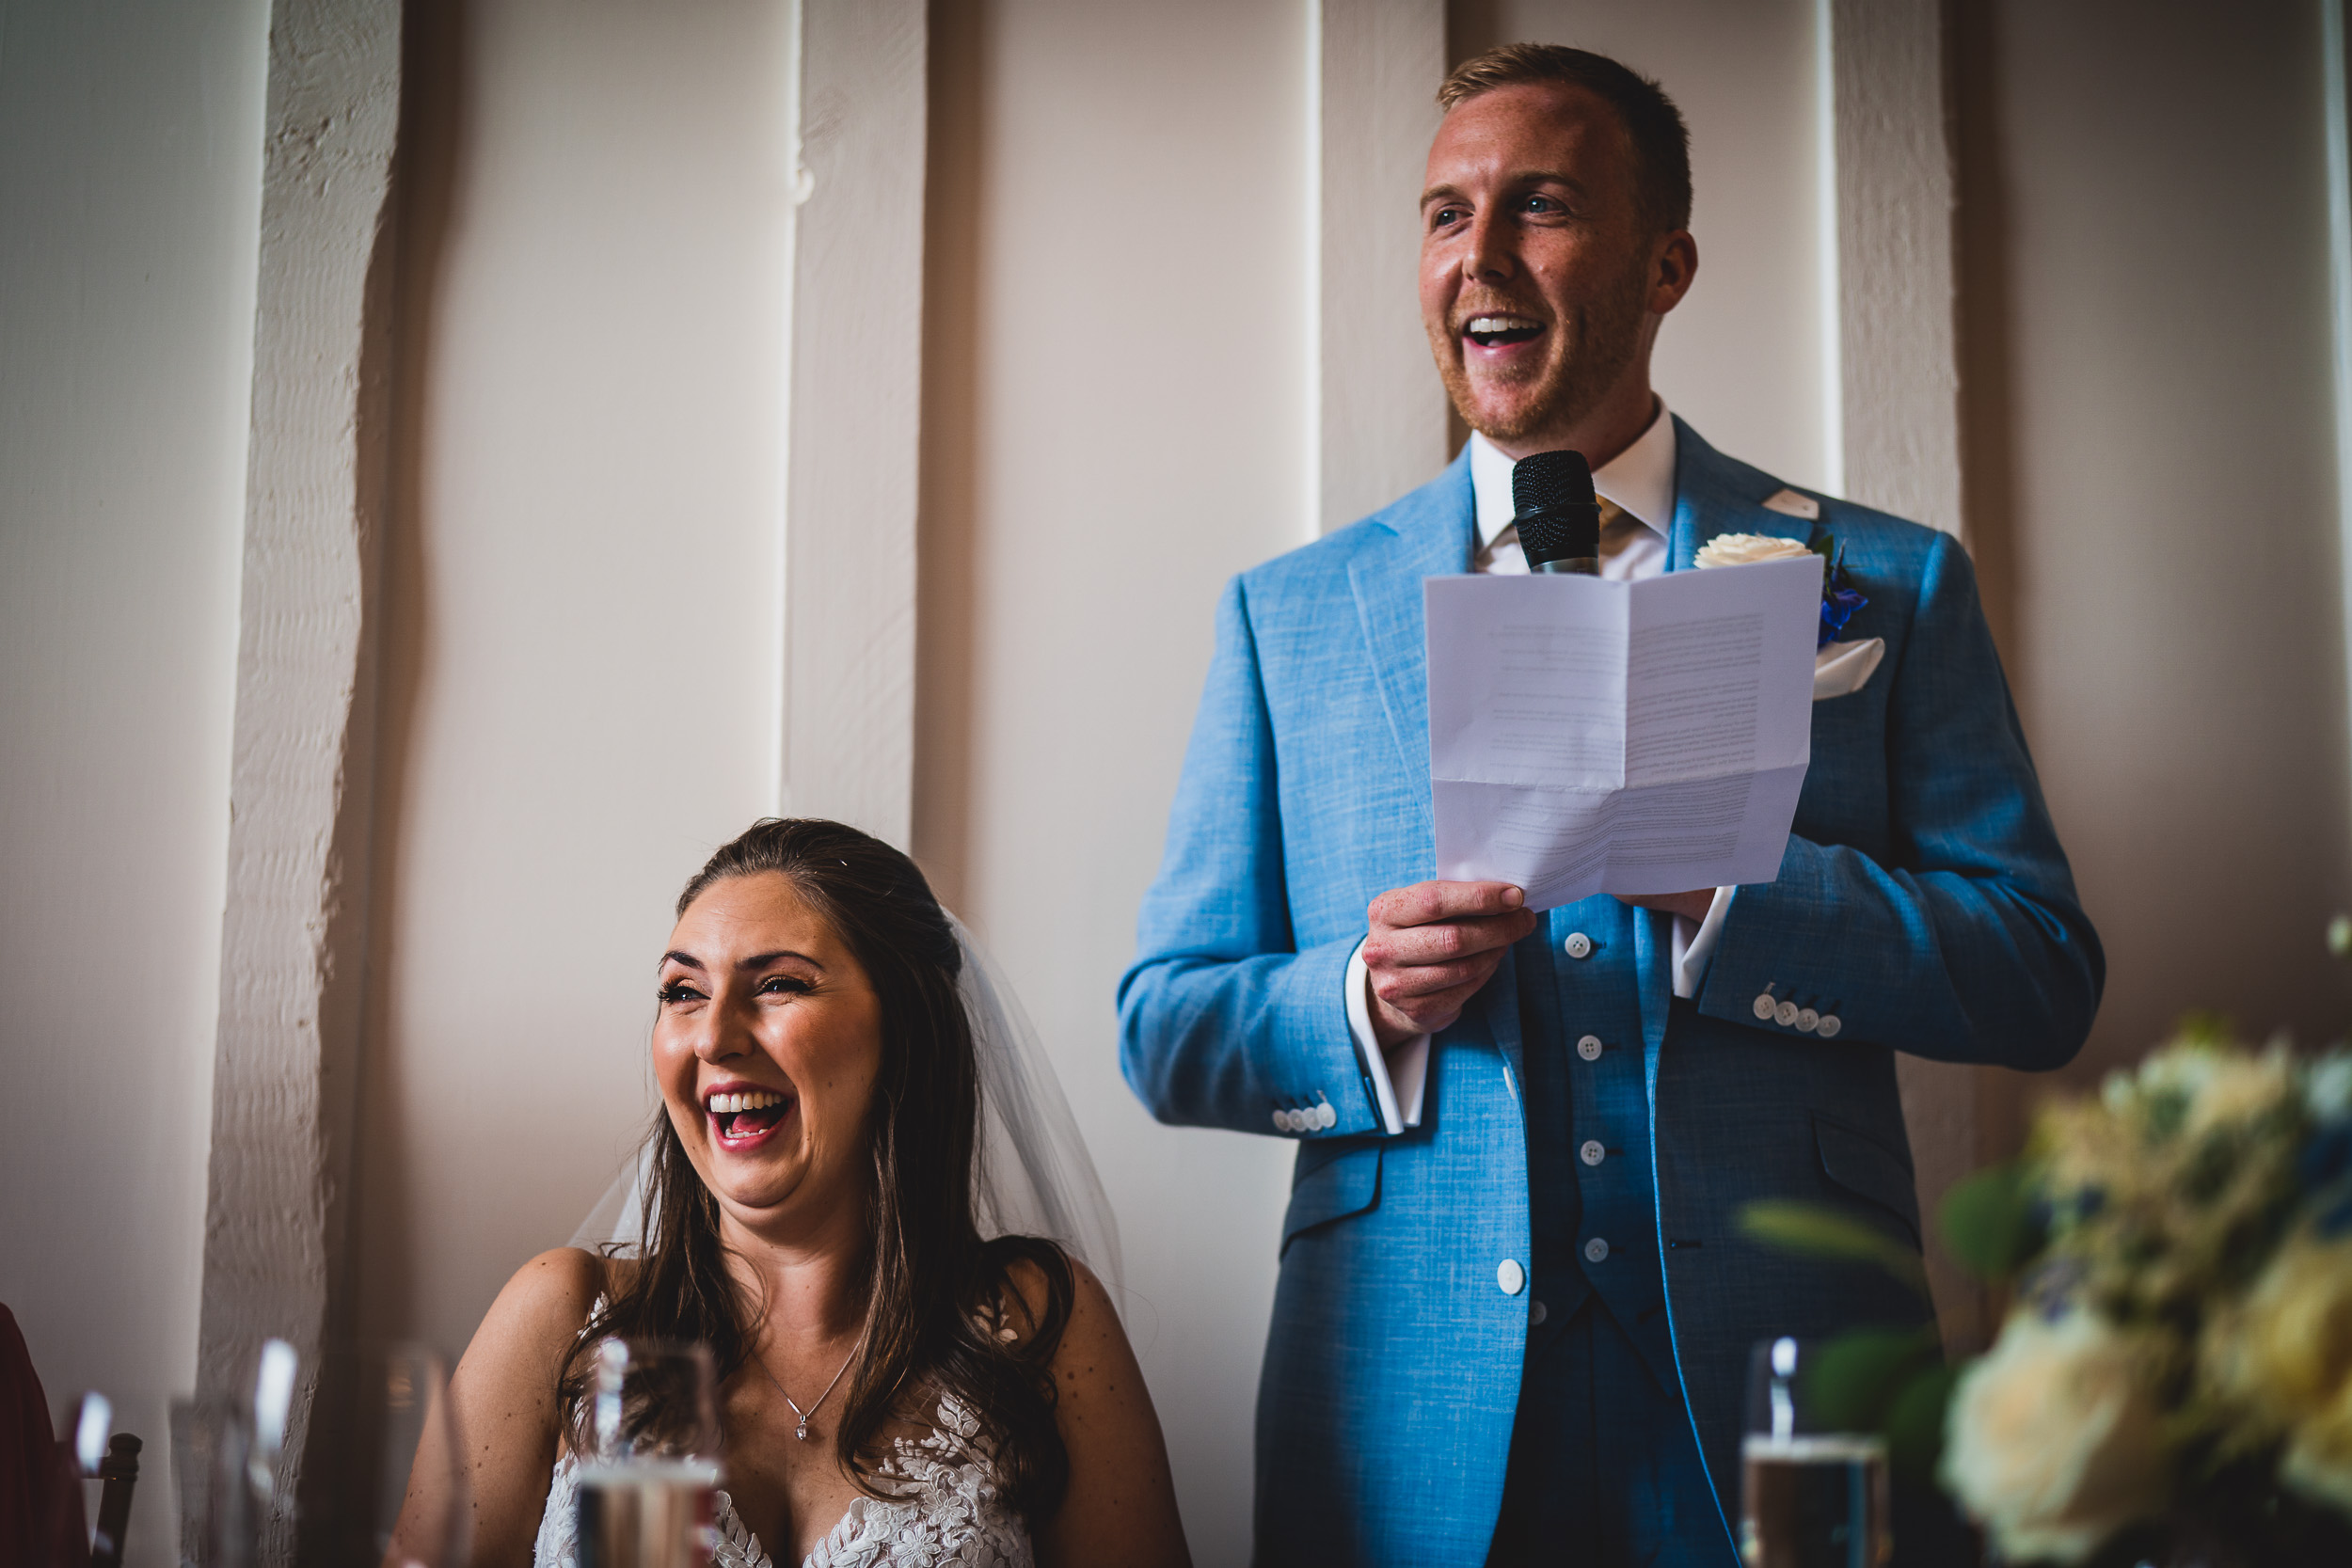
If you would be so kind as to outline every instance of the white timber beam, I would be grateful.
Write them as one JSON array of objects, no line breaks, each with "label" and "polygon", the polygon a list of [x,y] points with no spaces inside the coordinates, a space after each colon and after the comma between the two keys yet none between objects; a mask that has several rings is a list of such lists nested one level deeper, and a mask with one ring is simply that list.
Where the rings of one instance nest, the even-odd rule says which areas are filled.
[{"label": "white timber beam", "polygon": [[1446,72],[1444,0],[1310,0],[1310,356],[1309,538],[1345,525],[1424,483],[1447,462],[1447,403],[1420,322],[1416,205],[1438,112],[1434,96]]},{"label": "white timber beam", "polygon": [[1838,406],[1831,411],[1841,437],[1847,498],[1958,534],[1963,533],[1955,239],[1956,178],[1947,123],[1944,28],[1939,0],[1824,0],[1833,90],[1834,194],[1836,253]]},{"label": "white timber beam", "polygon": [[795,119],[800,182],[790,288],[782,608],[782,689],[777,798],[781,812],[842,819],[905,849],[911,841],[914,719],[915,611],[927,111],[928,8],[922,0],[801,0]]},{"label": "white timber beam", "polygon": [[[1847,498],[1963,536],[1955,238],[1956,180],[1948,120],[1945,28],[1939,0],[1822,0],[1818,13],[1826,65],[1825,165],[1835,182],[1821,197],[1831,214],[1824,271],[1834,280],[1829,420]],[[1979,1344],[1989,1333],[1982,1292],[1936,1243],[1934,1220],[1946,1191],[1982,1160],[1980,1101],[1995,1069],[1899,1055],[1898,1069],[1938,1313],[1949,1344]]]},{"label": "white timber beam", "polygon": [[[306,1369],[286,1446],[298,1476],[322,1361],[341,1308],[367,907],[376,561],[386,478],[390,227],[401,75],[402,0],[276,0],[271,20],[218,1031],[215,1045],[198,1366],[202,1392],[248,1390],[260,1341],[277,1336],[294,1344]],[[270,1523],[266,1560],[293,1560],[292,1517],[283,1509]]]}]

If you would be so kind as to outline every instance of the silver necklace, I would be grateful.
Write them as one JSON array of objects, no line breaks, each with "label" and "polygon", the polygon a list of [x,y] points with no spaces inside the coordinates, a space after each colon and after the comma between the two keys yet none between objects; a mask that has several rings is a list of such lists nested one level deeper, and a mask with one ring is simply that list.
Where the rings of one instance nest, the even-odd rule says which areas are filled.
[{"label": "silver necklace", "polygon": [[795,1437],[804,1443],[809,1441],[809,1421],[845,1375],[848,1366],[853,1361],[866,1341],[866,1331],[862,1330],[860,1338],[833,1379],[815,1402],[804,1410],[797,1404],[769,1367],[763,1355],[755,1357],[766,1376],[793,1411],[797,1418]]}]

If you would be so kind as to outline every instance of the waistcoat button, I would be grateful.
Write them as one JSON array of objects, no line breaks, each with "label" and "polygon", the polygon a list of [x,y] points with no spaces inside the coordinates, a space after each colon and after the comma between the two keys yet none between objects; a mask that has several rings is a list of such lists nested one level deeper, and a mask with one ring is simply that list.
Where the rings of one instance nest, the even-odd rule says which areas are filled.
[{"label": "waistcoat button", "polygon": [[1603,1044],[1597,1037],[1587,1034],[1578,1040],[1576,1049],[1580,1056],[1587,1062],[1597,1060],[1603,1053]]},{"label": "waistcoat button", "polygon": [[1517,1295],[1523,1289],[1525,1282],[1525,1273],[1520,1263],[1515,1259],[1505,1259],[1497,1267],[1497,1282],[1500,1290],[1506,1295]]},{"label": "waistcoat button", "polygon": [[1586,958],[1592,950],[1593,944],[1590,938],[1582,931],[1569,933],[1565,941],[1564,949],[1570,958],[1580,959]]},{"label": "waistcoat button", "polygon": [[1597,1263],[1606,1259],[1610,1251],[1609,1243],[1602,1238],[1595,1237],[1587,1241],[1583,1248],[1583,1255],[1589,1262]]},{"label": "waistcoat button", "polygon": [[1580,1157],[1587,1166],[1597,1166],[1603,1163],[1606,1156],[1606,1148],[1598,1140],[1587,1140],[1580,1147]]}]

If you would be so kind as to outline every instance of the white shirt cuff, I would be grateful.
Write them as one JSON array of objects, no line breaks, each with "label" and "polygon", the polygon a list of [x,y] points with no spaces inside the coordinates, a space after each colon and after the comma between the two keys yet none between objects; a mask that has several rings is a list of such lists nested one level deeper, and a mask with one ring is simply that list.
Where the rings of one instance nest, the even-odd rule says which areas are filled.
[{"label": "white shirt cuff", "polygon": [[1345,978],[1347,1017],[1358,1053],[1373,1084],[1384,1132],[1392,1136],[1422,1123],[1430,1038],[1426,1034],[1414,1037],[1385,1052],[1374,1028],[1370,1009],[1369,971],[1360,941],[1351,957]]},{"label": "white shirt cuff", "polygon": [[1671,942],[1673,994],[1677,999],[1694,1000],[1702,986],[1728,909],[1737,891],[1736,886],[1718,886],[1705,918],[1696,924],[1679,915],[1674,917]]}]

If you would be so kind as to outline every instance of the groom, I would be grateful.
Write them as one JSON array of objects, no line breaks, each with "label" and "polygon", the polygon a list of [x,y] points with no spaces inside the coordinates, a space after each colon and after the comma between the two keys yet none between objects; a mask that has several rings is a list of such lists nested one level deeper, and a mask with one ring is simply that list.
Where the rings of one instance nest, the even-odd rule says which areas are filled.
[{"label": "groom", "polygon": [[[1947,535],[1782,483],[1711,449],[1650,389],[1651,345],[1695,275],[1685,127],[1662,91],[1610,59],[1565,48],[1515,45],[1469,61],[1447,80],[1422,200],[1422,309],[1440,375],[1474,436],[1444,474],[1378,514],[1236,578],[1219,605],[1216,654],[1120,1003],[1123,1070],[1156,1117],[1294,1138],[1299,1146],[1257,1417],[1257,1557],[1260,1563],[1737,1563],[1738,1449],[1749,1346],[1759,1338],[1924,1319],[1924,1304],[1883,1275],[1758,1246],[1738,1225],[1742,1205],[1765,1197],[1832,1206],[1913,1248],[1921,1235],[1893,1053],[2047,1069],[2077,1051],[2098,1003],[2104,962],[2048,817],[1961,548]],[[1703,543],[1729,531],[1837,542],[1867,604],[1842,635],[1883,646],[1869,680],[1812,708],[1812,762],[1779,875],[1769,883],[1528,911],[1511,886],[1422,880],[1434,860],[1421,586],[1433,574],[1523,571],[1508,489],[1514,458],[1563,447],[1587,453],[1606,506],[1602,575],[1626,579],[1689,568]]]}]

